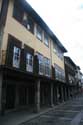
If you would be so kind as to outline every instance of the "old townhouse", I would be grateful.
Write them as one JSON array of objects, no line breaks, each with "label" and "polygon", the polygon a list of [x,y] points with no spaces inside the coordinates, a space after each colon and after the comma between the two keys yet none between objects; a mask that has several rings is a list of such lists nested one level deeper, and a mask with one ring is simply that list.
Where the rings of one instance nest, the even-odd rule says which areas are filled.
[{"label": "old townhouse", "polygon": [[65,59],[65,73],[66,77],[64,78],[66,78],[67,90],[67,98],[70,98],[76,96],[76,95],[78,92],[79,87],[76,79],[76,75],[77,67],[75,63],[74,63],[70,57],[66,56],[65,55],[64,61]]},{"label": "old townhouse", "polygon": [[2,110],[5,102],[5,110],[11,110],[31,107],[34,111],[38,112],[43,106],[52,106],[59,102],[63,102],[66,98],[66,90],[67,92],[65,85],[66,85],[65,76],[64,57],[64,53],[67,52],[67,51],[58,39],[43,20],[42,19],[32,8],[25,0],[0,0],[0,110]]},{"label": "old townhouse", "polygon": [[83,82],[83,75],[79,66],[77,66],[76,69],[76,74],[75,78],[76,76],[76,80],[78,87],[78,91],[81,91]]}]

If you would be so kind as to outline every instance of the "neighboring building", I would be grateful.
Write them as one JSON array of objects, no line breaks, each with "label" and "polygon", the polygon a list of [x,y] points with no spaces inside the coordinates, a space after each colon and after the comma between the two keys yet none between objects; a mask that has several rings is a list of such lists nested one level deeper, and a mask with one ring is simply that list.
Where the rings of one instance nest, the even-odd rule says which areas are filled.
[{"label": "neighboring building", "polygon": [[78,85],[76,81],[76,70],[77,66],[76,65],[72,60],[70,57],[66,56],[65,57],[65,71],[66,77],[67,91],[67,96],[68,98],[72,97],[77,94],[78,90]]},{"label": "neighboring building", "polygon": [[76,81],[78,85],[79,89],[79,92],[82,86],[83,80],[83,75],[79,66],[77,66],[76,69],[76,74],[75,78],[76,76]]}]

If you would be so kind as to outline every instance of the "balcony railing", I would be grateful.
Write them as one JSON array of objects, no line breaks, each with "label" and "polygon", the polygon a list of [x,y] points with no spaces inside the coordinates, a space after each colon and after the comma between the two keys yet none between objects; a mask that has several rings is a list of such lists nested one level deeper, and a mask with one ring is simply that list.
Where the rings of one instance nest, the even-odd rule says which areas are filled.
[{"label": "balcony railing", "polygon": [[[39,64],[39,74],[44,76],[51,77],[52,70],[51,67],[46,66],[42,64]],[[0,65],[5,65],[6,63],[6,50],[2,50],[0,53]],[[59,74],[55,74],[55,79],[62,82],[65,82],[65,77]]]},{"label": "balcony railing", "polygon": [[0,50],[0,65],[5,65],[6,55],[6,50],[2,50],[1,52]]},{"label": "balcony railing", "polygon": [[55,75],[55,79],[62,82],[65,82],[65,77],[61,75],[58,73],[56,74]]},{"label": "balcony railing", "polygon": [[42,64],[39,64],[39,73],[40,75],[44,75],[50,77],[51,77],[51,68]]}]

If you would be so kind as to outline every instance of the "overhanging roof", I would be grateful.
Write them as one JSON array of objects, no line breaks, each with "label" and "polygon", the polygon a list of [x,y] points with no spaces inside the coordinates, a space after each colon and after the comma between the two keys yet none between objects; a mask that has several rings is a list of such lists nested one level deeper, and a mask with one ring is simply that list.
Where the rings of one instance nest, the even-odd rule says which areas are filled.
[{"label": "overhanging roof", "polygon": [[55,43],[60,47],[63,52],[67,52],[66,48],[64,47],[55,35],[50,29],[47,25],[43,20],[36,12],[28,3],[26,0],[18,0],[26,10],[32,17],[40,26],[42,28],[46,31]]},{"label": "overhanging roof", "polygon": [[65,55],[65,59],[68,60],[76,69],[77,66],[72,60],[70,57],[66,56]]}]

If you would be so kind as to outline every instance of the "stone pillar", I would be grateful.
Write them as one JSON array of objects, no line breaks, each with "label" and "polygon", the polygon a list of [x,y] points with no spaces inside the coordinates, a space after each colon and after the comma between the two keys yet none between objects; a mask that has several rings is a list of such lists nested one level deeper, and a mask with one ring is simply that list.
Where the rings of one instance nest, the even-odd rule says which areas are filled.
[{"label": "stone pillar", "polygon": [[67,99],[67,94],[66,87],[64,88],[65,94],[65,102]]},{"label": "stone pillar", "polygon": [[57,87],[53,86],[53,99],[54,97],[53,102],[54,100],[54,106],[56,104],[57,100],[56,101],[57,97],[56,88]]},{"label": "stone pillar", "polygon": [[50,95],[51,98],[51,107],[55,106],[54,105],[53,100],[53,83],[51,83],[51,89],[50,87],[51,91],[51,94],[50,92],[51,96]]},{"label": "stone pillar", "polygon": [[18,108],[19,102],[19,93],[18,86],[16,86],[16,90],[15,103],[15,108]]},{"label": "stone pillar", "polygon": [[37,80],[35,86],[35,109],[34,110],[35,112],[39,112],[40,110],[40,80]]},{"label": "stone pillar", "polygon": [[56,90],[56,98],[57,104],[59,102],[59,98],[60,96],[59,91],[59,87],[57,85]]},{"label": "stone pillar", "polygon": [[63,86],[61,86],[61,102],[64,102],[64,97],[63,90]]},{"label": "stone pillar", "polygon": [[67,90],[68,92],[68,99],[72,98],[70,96],[70,88],[69,86]]},{"label": "stone pillar", "polygon": [[26,103],[28,106],[29,101],[28,103],[29,100],[28,99],[29,94],[28,96],[28,88],[26,88]]},{"label": "stone pillar", "polygon": [[1,105],[2,99],[2,74],[0,72],[0,113],[1,111],[2,103]]}]

